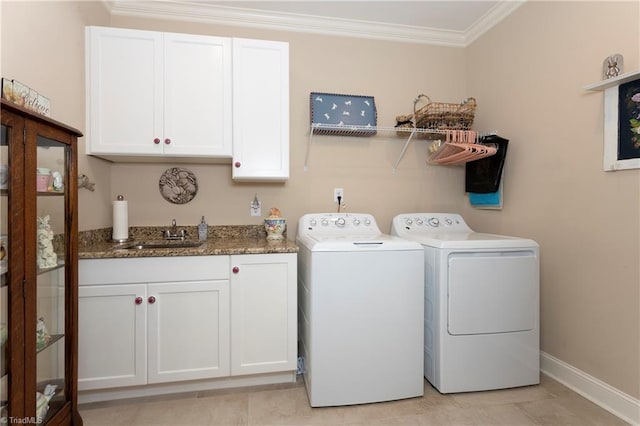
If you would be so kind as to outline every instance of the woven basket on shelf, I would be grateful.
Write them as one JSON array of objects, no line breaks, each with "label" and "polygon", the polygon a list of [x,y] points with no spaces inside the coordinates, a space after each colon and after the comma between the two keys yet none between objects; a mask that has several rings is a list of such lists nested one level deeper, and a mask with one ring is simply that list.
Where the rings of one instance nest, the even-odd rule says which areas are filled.
[{"label": "woven basket on shelf", "polygon": [[[447,130],[470,130],[473,123],[476,104],[476,99],[471,97],[460,104],[431,102],[430,98],[423,94],[419,94],[414,101],[414,122],[416,128]],[[416,107],[423,97],[426,100],[427,104],[419,108]]]}]

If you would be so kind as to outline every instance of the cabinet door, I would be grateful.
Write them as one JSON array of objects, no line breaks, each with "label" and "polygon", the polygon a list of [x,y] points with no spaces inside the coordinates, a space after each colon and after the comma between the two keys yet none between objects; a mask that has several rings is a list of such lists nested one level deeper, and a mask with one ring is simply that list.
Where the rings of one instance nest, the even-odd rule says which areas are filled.
[{"label": "cabinet door", "polygon": [[146,315],[147,309],[146,288],[144,284],[79,286],[79,390],[99,389],[146,384]]},{"label": "cabinet door", "polygon": [[148,383],[156,383],[217,377],[229,375],[229,282],[225,280],[214,281],[148,284],[148,345],[149,349],[148,366]]},{"label": "cabinet door", "polygon": [[231,301],[232,323],[231,337],[231,374],[236,375],[295,370],[297,362],[297,322],[296,318],[297,300],[296,282],[297,272],[296,254],[268,254],[264,255],[241,255],[231,256],[232,275],[231,280]]},{"label": "cabinet door", "polygon": [[102,27],[87,27],[86,32],[87,51],[86,56],[87,112],[86,147],[88,154],[111,154],[154,155],[163,153],[163,62],[163,33]]},{"label": "cabinet door", "polygon": [[[68,133],[35,120],[25,120],[25,132],[24,217],[25,223],[24,262],[25,340],[25,384],[33,386],[39,392],[53,392],[44,421],[54,424],[65,416],[65,406],[74,406],[73,396],[76,379],[74,364],[76,351],[75,332],[77,254],[75,250],[77,223],[77,187],[70,181],[76,179],[75,148]],[[26,407],[35,407],[35,393],[28,390],[25,397]],[[15,214],[12,205],[9,209]]]},{"label": "cabinet door", "polygon": [[233,180],[287,180],[289,176],[289,56],[287,43],[233,38]]},{"label": "cabinet door", "polygon": [[165,60],[164,91],[164,137],[163,142],[165,154],[177,156],[222,156],[231,157],[232,130],[231,109],[231,40],[227,38],[181,34],[164,33]]}]

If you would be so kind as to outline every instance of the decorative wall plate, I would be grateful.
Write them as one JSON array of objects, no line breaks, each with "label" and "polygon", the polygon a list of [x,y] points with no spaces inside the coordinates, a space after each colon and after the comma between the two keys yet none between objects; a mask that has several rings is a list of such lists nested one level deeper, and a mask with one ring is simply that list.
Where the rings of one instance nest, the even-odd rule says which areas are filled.
[{"label": "decorative wall plate", "polygon": [[189,170],[182,168],[170,168],[165,171],[160,178],[159,183],[159,190],[164,199],[175,204],[185,204],[191,201],[196,195],[198,188],[196,176]]}]

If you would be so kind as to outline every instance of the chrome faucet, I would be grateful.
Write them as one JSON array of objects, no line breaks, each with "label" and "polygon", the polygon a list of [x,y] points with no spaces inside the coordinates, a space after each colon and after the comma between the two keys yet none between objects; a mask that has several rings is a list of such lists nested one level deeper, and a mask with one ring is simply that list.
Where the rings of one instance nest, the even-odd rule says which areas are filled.
[{"label": "chrome faucet", "polygon": [[178,230],[176,219],[172,219],[171,227],[163,232],[164,238],[168,240],[184,240],[188,234],[186,230],[182,229]]}]

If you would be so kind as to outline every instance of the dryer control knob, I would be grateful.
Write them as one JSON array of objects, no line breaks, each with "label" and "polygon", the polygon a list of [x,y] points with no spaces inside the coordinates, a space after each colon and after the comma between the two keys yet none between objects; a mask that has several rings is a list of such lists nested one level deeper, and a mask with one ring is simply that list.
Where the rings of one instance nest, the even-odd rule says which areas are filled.
[{"label": "dryer control knob", "polygon": [[346,223],[346,220],[342,217],[339,218],[335,221],[337,222],[335,222],[338,227],[344,227]]},{"label": "dryer control knob", "polygon": [[438,227],[440,223],[438,218],[429,218],[428,220],[428,224],[433,227]]},{"label": "dryer control knob", "polygon": [[361,222],[359,219],[355,218],[353,221],[353,223],[355,226],[359,226]]},{"label": "dryer control knob", "polygon": [[423,223],[423,220],[418,218],[419,219],[415,219],[417,220],[415,221],[417,225],[423,225],[424,221]]},{"label": "dryer control knob", "polygon": [[409,218],[405,219],[405,224],[408,225],[412,225],[413,223],[414,222],[410,219]]},{"label": "dryer control knob", "polygon": [[311,226],[315,226],[317,223],[318,222],[314,219],[311,219],[309,223],[310,223]]},{"label": "dryer control knob", "polygon": [[366,220],[365,218],[364,224],[367,226],[371,225],[371,220],[367,218]]},{"label": "dryer control knob", "polygon": [[323,219],[322,218],[321,223],[323,226],[327,226],[329,223],[327,219]]},{"label": "dryer control knob", "polygon": [[448,225],[452,225],[453,223],[453,222],[450,218],[446,218],[445,221],[446,224]]}]

